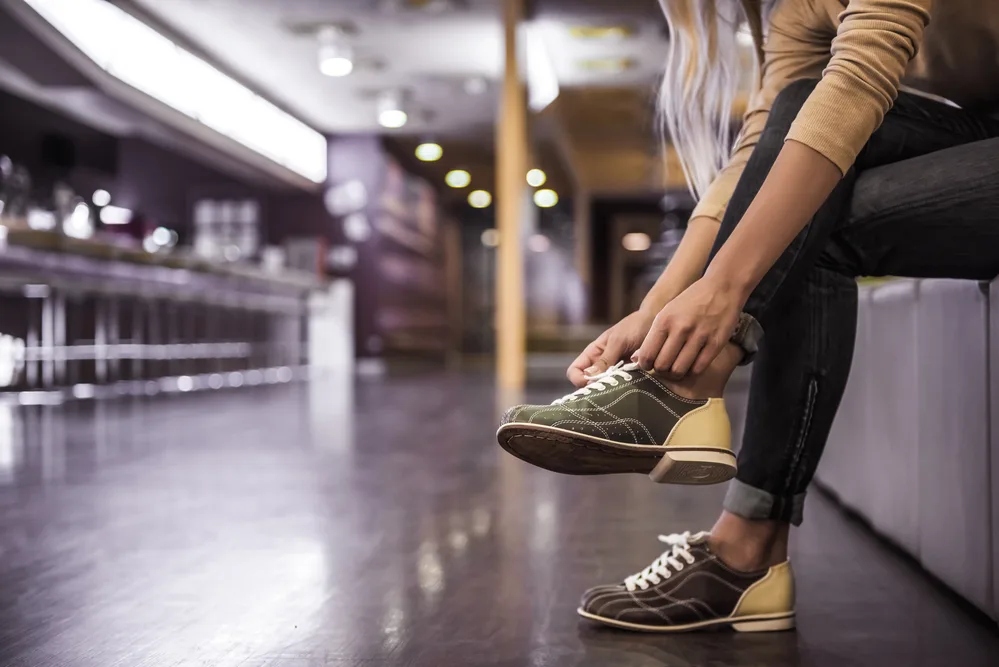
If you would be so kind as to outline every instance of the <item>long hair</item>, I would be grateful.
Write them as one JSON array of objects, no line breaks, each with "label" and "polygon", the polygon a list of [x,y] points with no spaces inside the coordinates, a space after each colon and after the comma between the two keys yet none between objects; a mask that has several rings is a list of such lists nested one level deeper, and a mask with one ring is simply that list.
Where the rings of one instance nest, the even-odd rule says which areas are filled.
[{"label": "long hair", "polygon": [[664,144],[671,143],[677,152],[688,185],[695,198],[700,198],[729,157],[732,147],[731,112],[743,75],[736,32],[745,20],[755,45],[757,69],[762,63],[763,25],[765,13],[774,0],[659,0],[671,31],[668,55],[657,104]]}]

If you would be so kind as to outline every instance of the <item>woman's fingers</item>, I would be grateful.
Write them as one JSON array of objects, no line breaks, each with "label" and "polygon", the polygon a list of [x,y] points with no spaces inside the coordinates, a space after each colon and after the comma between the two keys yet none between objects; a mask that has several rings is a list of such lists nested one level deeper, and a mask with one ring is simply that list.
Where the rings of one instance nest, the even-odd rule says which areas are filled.
[{"label": "woman's fingers", "polygon": [[667,374],[671,373],[674,363],[681,351],[686,345],[689,335],[689,331],[675,325],[667,331],[666,339],[654,361],[653,367],[657,372]]},{"label": "woman's fingers", "polygon": [[[685,343],[678,353],[670,366],[663,366],[662,370],[672,375],[672,376],[681,378],[687,375],[698,359],[708,340],[705,335],[694,334],[687,337]],[[657,369],[660,368],[657,360]]]},{"label": "woman's fingers", "polygon": [[588,374],[586,370],[595,364],[598,360],[603,351],[603,341],[601,337],[586,347],[583,351],[572,363],[567,371],[567,377],[572,384],[580,388],[587,384],[586,375]]},{"label": "woman's fingers", "polygon": [[655,367],[656,360],[667,338],[667,331],[664,323],[657,317],[639,349],[633,357],[633,359],[643,370],[650,371]]}]

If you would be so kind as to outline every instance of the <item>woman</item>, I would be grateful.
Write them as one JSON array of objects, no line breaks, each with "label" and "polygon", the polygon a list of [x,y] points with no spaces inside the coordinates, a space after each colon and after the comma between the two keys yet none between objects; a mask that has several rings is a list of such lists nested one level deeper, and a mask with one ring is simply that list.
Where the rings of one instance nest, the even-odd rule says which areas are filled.
[{"label": "woman", "polygon": [[[550,406],[522,406],[507,413],[498,438],[513,454],[545,468],[575,474],[647,471],[657,482],[712,483],[733,477],[722,515],[709,533],[665,537],[670,549],[646,569],[618,584],[586,591],[579,613],[609,625],[643,630],[678,631],[722,624],[750,632],[794,627],[794,584],[787,554],[789,527],[801,523],[805,491],[815,470],[847,380],[856,330],[857,276],[887,275],[988,280],[999,274],[999,120],[989,115],[999,109],[999,6],[969,0],[780,0],[771,11],[757,0],[661,0],[674,35],[661,103],[667,128],[699,201],[679,250],[639,310],[597,338],[570,367],[568,376],[581,389]],[[760,79],[732,154],[721,169],[718,155],[726,155],[725,119],[732,95],[735,23],[747,20],[761,59]],[[735,366],[755,358],[746,429],[737,467],[728,444],[728,424],[720,396]]]}]

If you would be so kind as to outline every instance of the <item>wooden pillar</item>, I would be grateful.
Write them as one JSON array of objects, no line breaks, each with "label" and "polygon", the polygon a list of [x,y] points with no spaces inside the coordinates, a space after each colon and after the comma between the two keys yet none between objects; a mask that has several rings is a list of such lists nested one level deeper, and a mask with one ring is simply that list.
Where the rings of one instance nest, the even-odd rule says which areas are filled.
[{"label": "wooden pillar", "polygon": [[524,289],[524,263],[522,233],[528,147],[526,96],[519,65],[517,36],[524,14],[524,0],[504,0],[504,73],[502,83],[496,146],[496,214],[499,237],[496,286],[497,378],[500,388],[516,391],[524,386],[526,373],[526,307]]},{"label": "wooden pillar", "polygon": [[577,272],[582,282],[588,290],[591,286],[592,273],[591,258],[592,229],[591,224],[591,207],[592,201],[589,191],[577,182],[573,205],[574,219],[575,263]]}]

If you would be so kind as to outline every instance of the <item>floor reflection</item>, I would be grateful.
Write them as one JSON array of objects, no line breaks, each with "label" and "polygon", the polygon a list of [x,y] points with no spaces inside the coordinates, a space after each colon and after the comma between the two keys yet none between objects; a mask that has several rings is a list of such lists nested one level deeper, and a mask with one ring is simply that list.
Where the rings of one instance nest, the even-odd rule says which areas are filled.
[{"label": "floor reflection", "polygon": [[0,665],[239,665],[244,667],[322,665],[505,666],[550,665],[748,665],[937,664],[986,665],[999,644],[994,628],[966,614],[951,599],[820,499],[811,501],[809,524],[795,537],[802,631],[765,637],[713,633],[675,637],[622,634],[581,623],[574,613],[579,594],[588,586],[620,580],[658,555],[657,533],[701,529],[713,520],[723,489],[663,488],[641,477],[567,478],[527,467],[495,447],[496,395],[487,376],[450,375],[355,382],[333,377],[310,383],[185,395],[70,402],[60,406],[0,406]]}]

